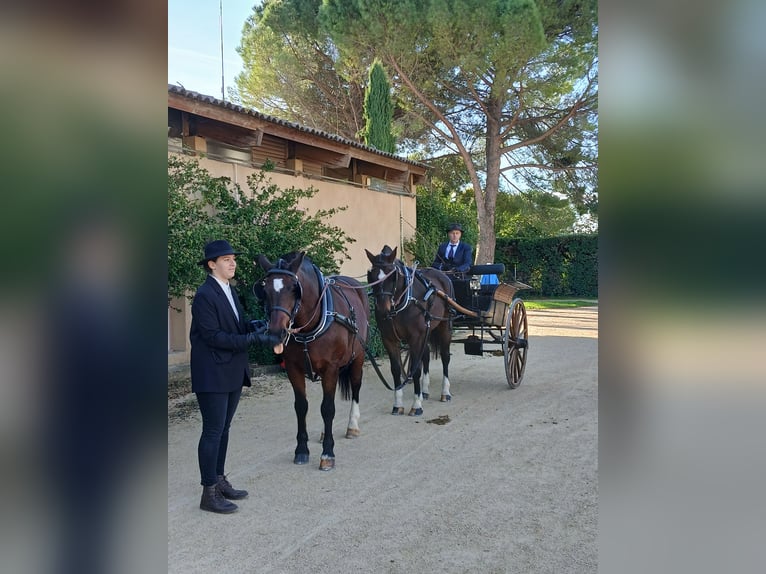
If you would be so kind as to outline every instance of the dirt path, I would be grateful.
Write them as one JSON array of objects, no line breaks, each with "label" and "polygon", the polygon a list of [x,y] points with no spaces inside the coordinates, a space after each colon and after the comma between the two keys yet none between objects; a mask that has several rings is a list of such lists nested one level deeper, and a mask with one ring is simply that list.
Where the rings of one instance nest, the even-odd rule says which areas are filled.
[{"label": "dirt path", "polygon": [[[449,573],[595,573],[597,569],[597,416],[598,308],[529,311],[530,352],[523,384],[513,391],[507,387],[502,357],[464,355],[461,345],[453,345],[450,375],[453,402],[425,401],[423,417],[390,416],[394,395],[383,386],[370,366],[366,369],[361,398],[361,437],[352,441],[344,438],[350,403],[336,400],[336,470],[326,473],[318,471],[321,387],[311,383],[309,420],[311,461],[306,467],[292,464],[296,428],[291,387],[283,375],[259,376],[241,401],[232,429],[228,474],[234,485],[251,491],[236,514],[222,516],[198,510],[200,491],[195,451],[201,422],[194,408],[184,417],[171,420],[168,429],[168,573],[190,574],[199,572],[246,573],[444,572]],[[440,377],[432,377],[432,396],[439,396]],[[405,410],[410,409],[412,386],[405,389]]]}]

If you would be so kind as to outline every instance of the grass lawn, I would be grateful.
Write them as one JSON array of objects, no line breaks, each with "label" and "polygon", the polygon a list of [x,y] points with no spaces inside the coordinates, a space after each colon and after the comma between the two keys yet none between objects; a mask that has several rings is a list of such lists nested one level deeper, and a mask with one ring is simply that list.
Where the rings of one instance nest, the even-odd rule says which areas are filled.
[{"label": "grass lawn", "polygon": [[538,299],[528,300],[524,299],[524,304],[527,309],[548,309],[569,308],[589,306],[598,306],[598,299]]}]

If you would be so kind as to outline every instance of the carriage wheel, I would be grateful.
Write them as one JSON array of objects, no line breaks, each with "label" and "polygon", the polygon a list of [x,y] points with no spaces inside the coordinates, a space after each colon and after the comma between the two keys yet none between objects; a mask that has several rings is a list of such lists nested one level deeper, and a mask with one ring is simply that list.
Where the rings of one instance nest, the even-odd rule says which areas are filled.
[{"label": "carriage wheel", "polygon": [[514,389],[521,384],[526,364],[528,345],[528,330],[526,310],[523,301],[519,299],[514,299],[507,314],[503,348],[507,381],[510,388]]}]

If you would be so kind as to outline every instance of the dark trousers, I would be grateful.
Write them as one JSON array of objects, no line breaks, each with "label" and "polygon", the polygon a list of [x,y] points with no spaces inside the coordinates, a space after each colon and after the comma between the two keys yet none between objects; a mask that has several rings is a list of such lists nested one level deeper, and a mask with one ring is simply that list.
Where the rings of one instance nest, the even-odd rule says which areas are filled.
[{"label": "dark trousers", "polygon": [[203,428],[198,447],[198,457],[202,486],[211,486],[217,483],[217,475],[224,475],[229,436],[229,428],[241,395],[241,388],[236,391],[228,393],[201,392],[196,394],[203,423]]}]

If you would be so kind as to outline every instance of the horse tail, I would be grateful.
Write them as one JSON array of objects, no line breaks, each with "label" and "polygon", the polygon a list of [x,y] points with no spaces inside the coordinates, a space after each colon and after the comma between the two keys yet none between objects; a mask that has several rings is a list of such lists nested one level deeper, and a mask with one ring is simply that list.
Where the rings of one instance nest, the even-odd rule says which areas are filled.
[{"label": "horse tail", "polygon": [[351,377],[350,375],[352,362],[340,368],[339,374],[339,385],[340,383],[341,396],[343,400],[350,400],[351,396]]},{"label": "horse tail", "polygon": [[440,352],[440,347],[439,334],[438,330],[433,330],[429,336],[429,343],[432,359],[435,360],[439,358]]}]

